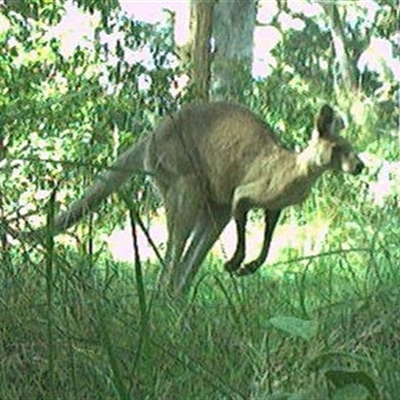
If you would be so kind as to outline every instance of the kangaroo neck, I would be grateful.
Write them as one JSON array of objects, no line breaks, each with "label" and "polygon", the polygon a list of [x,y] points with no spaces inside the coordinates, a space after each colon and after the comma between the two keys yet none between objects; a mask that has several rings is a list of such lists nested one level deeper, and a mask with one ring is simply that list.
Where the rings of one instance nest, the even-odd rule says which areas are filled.
[{"label": "kangaroo neck", "polygon": [[314,183],[325,170],[325,169],[315,164],[315,159],[313,149],[308,147],[299,153],[282,148],[281,148],[272,155],[271,154],[263,155],[262,158],[266,169],[272,177],[275,173],[284,182],[290,183],[291,182],[302,182],[302,181]]},{"label": "kangaroo neck", "polygon": [[280,163],[282,171],[280,178],[282,183],[282,187],[287,187],[296,186],[296,192],[300,192],[304,191],[305,196],[319,177],[325,170],[315,165],[308,156],[304,157],[304,152],[300,153],[297,153],[289,151],[285,151],[285,156],[281,158]]},{"label": "kangaroo neck", "polygon": [[250,207],[260,207],[273,210],[277,210],[282,209],[288,206],[301,203],[309,194],[312,186],[318,178],[323,173],[323,169],[316,167],[299,154],[281,148],[277,151],[259,157],[253,164],[251,171],[243,185],[247,187],[240,195],[246,198]]}]

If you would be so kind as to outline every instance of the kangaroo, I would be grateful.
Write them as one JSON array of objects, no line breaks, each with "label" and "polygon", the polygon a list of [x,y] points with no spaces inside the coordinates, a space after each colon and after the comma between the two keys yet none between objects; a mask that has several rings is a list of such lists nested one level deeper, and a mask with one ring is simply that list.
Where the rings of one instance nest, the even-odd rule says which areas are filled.
[{"label": "kangaroo", "polygon": [[[178,294],[188,289],[203,260],[230,220],[234,219],[237,232],[237,245],[232,258],[225,263],[225,269],[231,273],[241,276],[254,273],[266,260],[274,230],[282,210],[286,207],[300,203],[306,198],[318,177],[328,169],[358,175],[364,166],[348,141],[338,135],[344,127],[343,121],[328,104],[322,107],[316,120],[316,128],[306,148],[300,154],[286,149],[266,123],[249,109],[241,105],[223,102],[217,102],[199,105],[188,106],[163,121],[155,130],[119,156],[114,165],[65,212],[55,218],[54,224],[56,233],[65,230],[99,205],[102,200],[115,191],[136,172],[142,170],[150,173],[163,198],[166,212],[168,236],[165,258],[164,277],[173,291]],[[263,244],[259,256],[248,264],[243,264],[246,251],[245,230],[248,211],[254,208],[264,209],[265,228]]]}]

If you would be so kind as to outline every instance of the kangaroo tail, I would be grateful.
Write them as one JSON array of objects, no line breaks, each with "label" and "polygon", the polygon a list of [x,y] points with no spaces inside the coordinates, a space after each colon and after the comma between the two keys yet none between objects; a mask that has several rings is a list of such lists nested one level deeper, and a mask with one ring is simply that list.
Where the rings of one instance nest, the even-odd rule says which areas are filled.
[{"label": "kangaroo tail", "polygon": [[119,156],[116,161],[110,169],[98,177],[97,181],[84,192],[82,198],[72,203],[68,210],[57,216],[54,221],[54,230],[56,234],[61,232],[69,228],[98,207],[102,201],[122,186],[134,173],[145,169],[144,164],[147,146],[147,138],[144,138]]}]

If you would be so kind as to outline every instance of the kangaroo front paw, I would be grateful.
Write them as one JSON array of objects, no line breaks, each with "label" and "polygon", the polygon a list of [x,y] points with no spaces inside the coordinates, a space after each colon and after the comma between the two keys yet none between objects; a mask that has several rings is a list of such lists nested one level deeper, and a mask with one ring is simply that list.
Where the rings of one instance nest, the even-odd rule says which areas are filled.
[{"label": "kangaroo front paw", "polygon": [[227,272],[232,273],[238,270],[240,267],[241,262],[238,260],[234,258],[233,258],[224,263],[224,268]]},{"label": "kangaroo front paw", "polygon": [[259,269],[260,265],[258,262],[253,261],[235,270],[235,274],[238,276],[245,276],[253,274]]}]

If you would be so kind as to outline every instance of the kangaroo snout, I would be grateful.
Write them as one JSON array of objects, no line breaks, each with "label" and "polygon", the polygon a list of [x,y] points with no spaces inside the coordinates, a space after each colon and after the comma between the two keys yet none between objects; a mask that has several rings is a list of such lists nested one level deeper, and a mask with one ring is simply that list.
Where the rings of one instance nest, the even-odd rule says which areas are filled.
[{"label": "kangaroo snout", "polygon": [[360,174],[364,168],[365,166],[361,159],[354,153],[353,153],[349,156],[345,157],[342,161],[342,171],[350,174],[355,176]]},{"label": "kangaroo snout", "polygon": [[364,163],[360,160],[359,160],[355,167],[353,172],[351,173],[354,175],[359,175],[365,167]]}]

